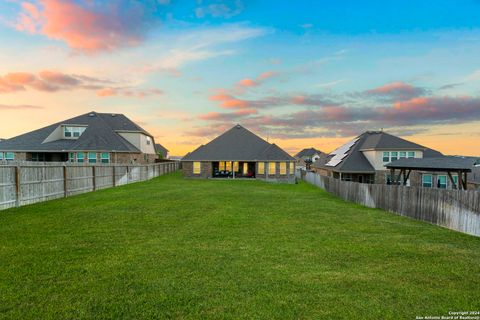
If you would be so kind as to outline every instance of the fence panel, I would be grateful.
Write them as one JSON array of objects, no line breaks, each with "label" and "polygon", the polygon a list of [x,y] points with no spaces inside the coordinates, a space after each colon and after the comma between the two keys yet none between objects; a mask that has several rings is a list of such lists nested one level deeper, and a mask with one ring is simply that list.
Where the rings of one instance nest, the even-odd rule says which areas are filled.
[{"label": "fence panel", "polygon": [[16,186],[15,167],[11,166],[0,166],[0,210],[5,209],[16,206],[17,197],[16,196]]},{"label": "fence panel", "polygon": [[465,233],[473,235],[480,236],[480,192],[472,190],[448,190],[417,187],[395,186],[397,185],[365,184],[343,181],[329,177],[321,176],[311,171],[298,175],[305,181],[338,196],[343,199],[373,208],[380,208],[404,216],[428,222]]},{"label": "fence panel", "polygon": [[73,195],[127,184],[140,181],[144,181],[179,169],[179,163],[163,163],[147,165],[87,165],[63,163],[43,163],[21,162],[16,163],[2,162],[0,166],[0,210]]},{"label": "fence panel", "polygon": [[63,197],[64,193],[63,166],[25,166],[23,167],[18,167],[20,182],[19,205],[26,205]]}]

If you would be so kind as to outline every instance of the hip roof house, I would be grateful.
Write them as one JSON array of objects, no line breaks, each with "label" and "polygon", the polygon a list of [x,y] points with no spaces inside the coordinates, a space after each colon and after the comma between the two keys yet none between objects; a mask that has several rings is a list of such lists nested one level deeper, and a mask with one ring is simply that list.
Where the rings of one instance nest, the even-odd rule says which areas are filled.
[{"label": "hip roof house", "polygon": [[295,180],[295,159],[286,152],[276,145],[268,142],[246,129],[240,125],[237,125],[208,143],[199,147],[182,158],[182,168],[184,176],[188,177],[207,178],[253,178],[271,181],[288,182],[293,183]]},{"label": "hip roof house", "polygon": [[83,163],[141,163],[154,162],[157,157],[155,148],[155,144],[153,136],[122,114],[89,112],[85,114],[50,125],[0,142],[0,161],[11,160],[42,161],[65,161]]}]

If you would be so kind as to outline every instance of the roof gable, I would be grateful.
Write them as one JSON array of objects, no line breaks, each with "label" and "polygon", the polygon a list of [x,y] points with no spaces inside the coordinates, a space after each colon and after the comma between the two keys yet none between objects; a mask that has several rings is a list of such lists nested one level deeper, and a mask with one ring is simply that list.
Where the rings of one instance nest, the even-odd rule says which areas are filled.
[{"label": "roof gable", "polygon": [[221,135],[206,144],[199,147],[195,150],[185,156],[182,160],[187,161],[249,161],[265,160],[288,161],[293,161],[294,158],[277,146],[266,141],[240,125],[236,125]]}]

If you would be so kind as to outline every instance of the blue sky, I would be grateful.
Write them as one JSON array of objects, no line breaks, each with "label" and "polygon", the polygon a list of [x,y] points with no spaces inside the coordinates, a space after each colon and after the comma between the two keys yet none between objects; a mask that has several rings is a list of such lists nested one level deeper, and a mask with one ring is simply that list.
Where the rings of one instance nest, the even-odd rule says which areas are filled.
[{"label": "blue sky", "polygon": [[344,141],[367,130],[383,129],[447,153],[480,155],[478,140],[480,136],[480,1],[250,1],[242,0],[220,1],[194,1],[154,0],[138,2],[125,0],[103,1],[46,0],[12,1],[0,2],[0,137],[10,137],[38,127],[92,110],[103,112],[121,112],[137,121],[177,155],[188,152],[236,123],[241,123],[260,135],[269,137],[292,153],[310,145],[328,152]]}]

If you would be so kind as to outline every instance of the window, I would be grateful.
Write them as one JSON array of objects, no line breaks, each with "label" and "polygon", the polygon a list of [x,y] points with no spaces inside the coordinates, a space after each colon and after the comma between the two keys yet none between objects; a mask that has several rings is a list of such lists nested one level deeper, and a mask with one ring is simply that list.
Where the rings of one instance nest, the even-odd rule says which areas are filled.
[{"label": "window", "polygon": [[9,161],[13,161],[14,159],[14,153],[12,152],[5,152],[5,160]]},{"label": "window", "polygon": [[64,126],[64,137],[67,138],[77,138],[81,136],[86,129],[86,127],[70,126]]},{"label": "window", "polygon": [[422,177],[422,186],[427,188],[431,188],[432,186],[432,175],[430,174],[423,174]]},{"label": "window", "polygon": [[290,162],[290,174],[294,174],[295,170],[295,164],[294,162]]},{"label": "window", "polygon": [[101,163],[108,163],[110,162],[109,153],[101,153]]},{"label": "window", "polygon": [[391,155],[391,161],[397,160],[398,158],[398,152],[395,151],[390,153]]},{"label": "window", "polygon": [[147,136],[146,137],[146,144],[149,145],[151,144],[151,137]]},{"label": "window", "polygon": [[78,152],[77,155],[77,162],[82,163],[84,162],[84,153],[82,152]]},{"label": "window", "polygon": [[3,152],[0,152],[0,161],[4,160],[3,159]]},{"label": "window", "polygon": [[415,156],[415,152],[414,151],[410,151],[407,153],[407,157],[410,158],[414,158]]},{"label": "window", "polygon": [[193,162],[193,173],[196,174],[200,174],[201,172],[201,168],[200,164],[202,163],[199,162]]},{"label": "window", "polygon": [[438,175],[437,178],[437,188],[444,189],[448,188],[447,187],[447,176],[445,175]]},{"label": "window", "polygon": [[259,162],[258,165],[258,174],[265,174],[265,163],[263,162]]},{"label": "window", "polygon": [[248,163],[245,162],[243,165],[243,174],[247,174],[248,172]]},{"label": "window", "polygon": [[232,169],[232,165],[231,161],[227,161],[225,164],[226,171],[231,171]]},{"label": "window", "polygon": [[400,159],[402,159],[406,158],[406,153],[404,150],[403,152],[399,152],[400,156]]},{"label": "window", "polygon": [[69,159],[68,157],[69,162],[74,162],[75,160],[75,153],[69,153]]},{"label": "window", "polygon": [[97,154],[95,153],[89,152],[88,155],[88,162],[91,163],[96,163],[97,161]]},{"label": "window", "polygon": [[388,152],[383,152],[383,162],[390,162],[390,153]]},{"label": "window", "polygon": [[64,136],[67,138],[72,137],[72,135],[71,128],[69,127],[64,127]]},{"label": "window", "polygon": [[282,175],[286,175],[286,162],[280,162],[280,174]]},{"label": "window", "polygon": [[238,161],[235,161],[233,164],[233,171],[238,172],[239,170],[239,165]]},{"label": "window", "polygon": [[274,162],[269,162],[268,173],[268,174],[273,175],[275,175],[276,171],[276,163]]},{"label": "window", "polygon": [[458,189],[459,188],[458,183],[458,175],[452,175],[453,180],[455,184],[455,187]]},{"label": "window", "polygon": [[219,161],[219,171],[225,171],[225,162],[221,161],[220,163]]}]

